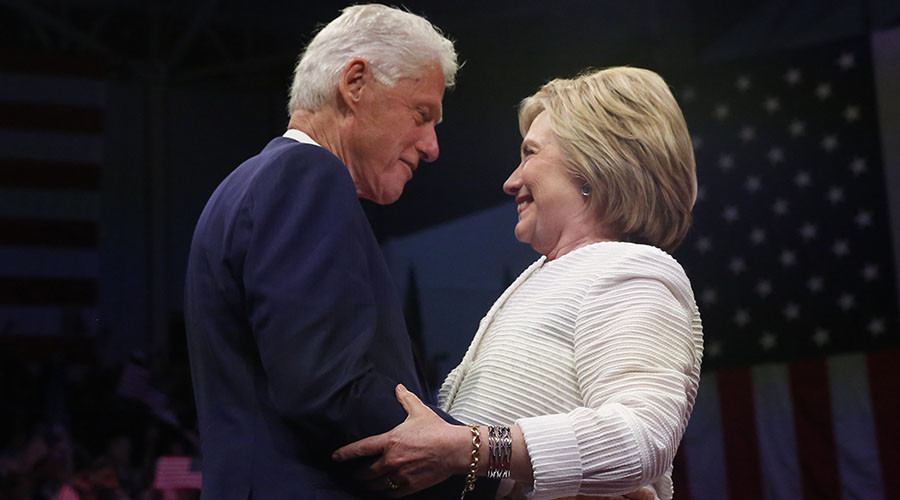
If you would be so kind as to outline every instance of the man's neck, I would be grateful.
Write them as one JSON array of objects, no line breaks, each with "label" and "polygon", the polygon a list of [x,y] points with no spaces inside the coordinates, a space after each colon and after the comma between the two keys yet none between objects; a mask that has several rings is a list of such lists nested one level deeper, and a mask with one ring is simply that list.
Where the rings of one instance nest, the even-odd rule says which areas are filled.
[{"label": "man's neck", "polygon": [[347,165],[347,161],[342,134],[341,117],[327,106],[318,111],[296,110],[291,117],[287,128],[300,130],[306,134],[322,147],[328,150]]}]

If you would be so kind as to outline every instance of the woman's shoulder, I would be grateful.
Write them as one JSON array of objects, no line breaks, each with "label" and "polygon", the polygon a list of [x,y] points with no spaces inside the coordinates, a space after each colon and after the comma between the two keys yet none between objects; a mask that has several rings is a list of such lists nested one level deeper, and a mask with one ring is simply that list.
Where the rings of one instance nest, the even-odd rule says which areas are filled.
[{"label": "woman's shoulder", "polygon": [[670,288],[675,288],[690,293],[691,287],[690,282],[683,268],[674,257],[659,248],[644,244],[618,241],[614,242],[601,242],[586,246],[578,250],[585,250],[580,258],[583,272],[605,282],[642,278],[652,279],[664,282]]},{"label": "woman's shoulder", "polygon": [[666,252],[654,246],[643,244],[619,241],[607,241],[590,244],[572,253],[574,257],[589,265],[595,265],[609,269],[614,269],[621,266],[629,266],[637,264],[654,267],[683,269],[676,259]]}]

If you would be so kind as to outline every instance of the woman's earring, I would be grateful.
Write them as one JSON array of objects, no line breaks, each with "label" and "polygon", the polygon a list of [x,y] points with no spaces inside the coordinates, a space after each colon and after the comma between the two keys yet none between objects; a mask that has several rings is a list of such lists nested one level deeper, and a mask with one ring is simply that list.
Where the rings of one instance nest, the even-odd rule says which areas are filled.
[{"label": "woman's earring", "polygon": [[582,185],[581,190],[582,196],[586,196],[586,197],[590,195],[592,191],[591,186],[586,182]]}]

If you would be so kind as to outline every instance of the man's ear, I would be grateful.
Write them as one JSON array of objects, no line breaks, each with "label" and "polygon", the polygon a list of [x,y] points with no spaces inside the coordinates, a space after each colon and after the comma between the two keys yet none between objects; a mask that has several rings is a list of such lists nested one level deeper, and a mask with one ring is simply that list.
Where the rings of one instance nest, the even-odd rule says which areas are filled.
[{"label": "man's ear", "polygon": [[341,99],[344,105],[351,110],[354,110],[362,97],[362,93],[372,76],[370,64],[365,59],[355,58],[346,65],[341,73],[338,86]]}]

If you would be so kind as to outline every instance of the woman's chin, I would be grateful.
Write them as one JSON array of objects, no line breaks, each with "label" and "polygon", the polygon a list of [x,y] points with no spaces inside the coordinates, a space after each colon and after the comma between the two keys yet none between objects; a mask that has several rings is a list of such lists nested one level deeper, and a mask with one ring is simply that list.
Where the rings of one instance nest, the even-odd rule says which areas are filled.
[{"label": "woman's chin", "polygon": [[526,231],[524,231],[518,224],[515,229],[515,236],[518,241],[522,243],[529,244],[530,242],[530,238]]}]

